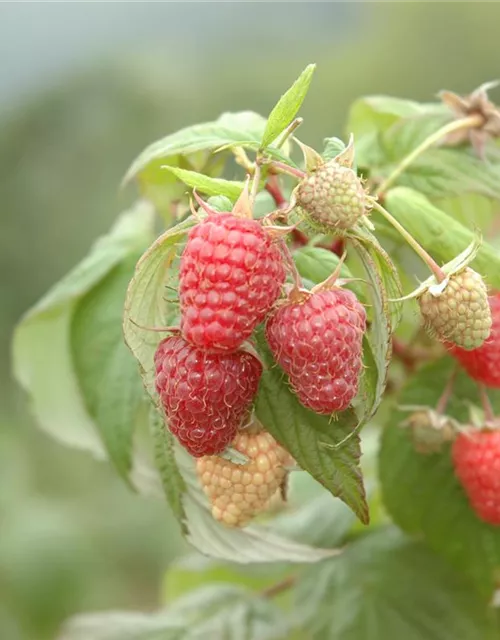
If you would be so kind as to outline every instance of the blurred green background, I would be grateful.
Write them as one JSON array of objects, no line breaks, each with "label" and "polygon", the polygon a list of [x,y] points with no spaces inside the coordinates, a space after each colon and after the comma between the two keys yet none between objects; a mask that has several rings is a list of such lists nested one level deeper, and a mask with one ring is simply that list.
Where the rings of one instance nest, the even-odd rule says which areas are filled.
[{"label": "blurred green background", "polygon": [[312,90],[301,113],[306,118],[300,137],[315,146],[327,135],[344,135],[343,124],[350,101],[361,95],[376,93],[431,100],[442,87],[464,92],[498,76],[500,59],[498,44],[499,5],[488,3],[143,3],[0,4],[0,355],[0,639],[5,640],[43,640],[53,638],[60,621],[69,614],[87,609],[152,608],[158,605],[161,579],[170,561],[186,550],[165,505],[138,498],[126,489],[107,466],[49,440],[32,422],[27,401],[9,378],[9,345],[13,326],[22,313],[85,254],[93,239],[108,228],[115,215],[134,198],[134,191],[118,192],[118,184],[129,163],[149,142],[193,122],[213,119],[223,110],[251,109],[265,113],[309,61],[319,63]]}]

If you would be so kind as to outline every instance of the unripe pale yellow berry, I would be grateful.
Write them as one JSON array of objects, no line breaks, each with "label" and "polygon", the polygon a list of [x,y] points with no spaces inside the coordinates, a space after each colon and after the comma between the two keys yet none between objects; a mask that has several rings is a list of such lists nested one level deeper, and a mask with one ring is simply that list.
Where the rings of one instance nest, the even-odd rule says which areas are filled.
[{"label": "unripe pale yellow berry", "polygon": [[450,276],[445,283],[433,285],[426,290],[418,299],[421,312],[427,328],[431,334],[436,336],[440,341],[452,343],[464,349],[470,350],[480,347],[490,335],[492,320],[487,293],[487,289],[480,275],[471,268],[467,267],[461,271]]},{"label": "unripe pale yellow berry", "polygon": [[284,467],[290,465],[292,461],[288,452],[280,446],[270,434],[264,431],[256,433],[238,433],[231,446],[248,457],[250,461],[244,465],[239,465],[217,456],[206,456],[199,458],[196,462],[197,473],[204,491],[211,503],[213,517],[229,527],[243,527],[254,517],[267,509],[273,497],[280,489],[288,473]]},{"label": "unripe pale yellow berry", "polygon": [[298,186],[295,193],[297,205],[297,212],[302,215],[314,226],[326,231],[344,231],[353,227],[369,208],[366,194],[361,181],[354,170],[335,161],[331,160],[318,168],[304,179]]}]

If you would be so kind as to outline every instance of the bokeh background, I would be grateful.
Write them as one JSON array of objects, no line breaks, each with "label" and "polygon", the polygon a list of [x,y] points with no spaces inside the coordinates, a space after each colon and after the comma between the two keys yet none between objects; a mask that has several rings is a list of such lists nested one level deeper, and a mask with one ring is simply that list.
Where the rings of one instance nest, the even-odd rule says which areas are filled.
[{"label": "bokeh background", "polygon": [[222,110],[254,109],[265,114],[308,62],[318,62],[318,70],[301,115],[306,118],[300,137],[314,146],[326,135],[344,136],[343,123],[350,102],[359,95],[374,93],[431,100],[442,87],[464,93],[500,74],[498,35],[500,6],[495,3],[305,3],[272,2],[190,3],[11,3],[0,3],[0,638],[7,640],[46,640],[53,638],[60,621],[71,613],[88,609],[129,608],[153,609],[160,600],[162,578],[170,561],[187,551],[165,506],[141,499],[129,492],[107,466],[51,441],[35,427],[27,401],[10,380],[10,342],[13,326],[23,312],[85,254],[92,241],[134,197],[133,189],[121,193],[117,186],[131,159],[151,141],[188,124],[217,117]]}]

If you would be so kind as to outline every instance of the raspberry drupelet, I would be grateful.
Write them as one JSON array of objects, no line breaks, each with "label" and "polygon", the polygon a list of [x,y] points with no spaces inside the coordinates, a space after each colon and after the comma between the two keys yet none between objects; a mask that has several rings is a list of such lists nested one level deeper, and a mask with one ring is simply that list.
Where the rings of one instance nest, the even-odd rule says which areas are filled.
[{"label": "raspberry drupelet", "polygon": [[160,342],[155,355],[156,387],[171,431],[191,455],[198,457],[222,452],[235,436],[238,429],[248,414],[257,390],[263,367],[258,359],[243,350],[228,354],[209,354],[191,345],[179,336],[171,336]]}]

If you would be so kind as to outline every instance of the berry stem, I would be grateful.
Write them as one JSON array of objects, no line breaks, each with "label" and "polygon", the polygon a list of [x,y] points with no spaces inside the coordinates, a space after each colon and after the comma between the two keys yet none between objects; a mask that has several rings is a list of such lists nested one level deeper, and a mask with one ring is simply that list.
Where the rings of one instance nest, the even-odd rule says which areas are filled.
[{"label": "berry stem", "polygon": [[380,184],[375,193],[377,196],[383,194],[412,163],[424,152],[448,135],[462,129],[473,129],[481,127],[484,123],[484,117],[479,114],[474,114],[448,123],[429,136],[402,160],[390,175]]},{"label": "berry stem", "polygon": [[327,247],[329,250],[340,258],[344,252],[345,242],[344,238],[336,238],[332,243],[330,247]]},{"label": "berry stem", "polygon": [[495,415],[489,398],[487,392],[486,387],[482,384],[478,384],[478,388],[482,406],[485,415],[485,419],[486,423],[492,423],[495,419]]},{"label": "berry stem", "polygon": [[273,199],[277,208],[281,209],[285,209],[288,207],[288,203],[283,194],[279,182],[277,175],[270,175],[268,180],[266,183],[265,188]]},{"label": "berry stem", "polygon": [[303,118],[300,117],[293,120],[283,132],[275,145],[278,149],[282,148],[285,143],[294,132],[303,122]]},{"label": "berry stem", "polygon": [[292,575],[293,576],[288,576],[282,580],[264,589],[259,593],[262,598],[270,599],[281,594],[291,588],[296,584],[297,577]]},{"label": "berry stem", "polygon": [[441,415],[445,412],[452,394],[458,370],[456,366],[450,376],[441,396],[438,401],[436,407],[436,412]]},{"label": "berry stem", "polygon": [[293,241],[293,243],[297,246],[305,246],[309,243],[309,239],[307,235],[298,229],[294,229],[291,233]]},{"label": "berry stem", "polygon": [[400,234],[427,265],[434,275],[438,283],[442,282],[446,279],[446,275],[436,262],[402,225],[381,205],[377,201],[373,200],[372,202],[373,206]]},{"label": "berry stem", "polygon": [[303,171],[297,168],[288,165],[282,162],[273,160],[270,165],[273,169],[277,170],[282,173],[288,174],[301,180],[305,178],[307,174]]},{"label": "berry stem", "polygon": [[284,239],[280,239],[280,245],[286,266],[290,272],[296,289],[303,289],[303,284],[302,279],[298,271],[292,255],[289,248],[286,243]]}]

